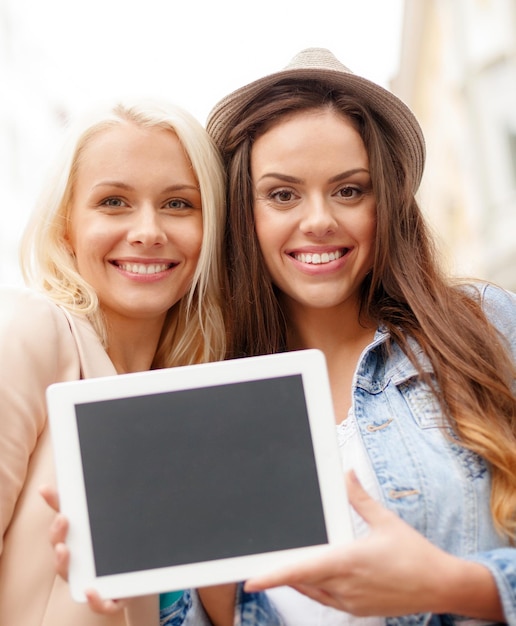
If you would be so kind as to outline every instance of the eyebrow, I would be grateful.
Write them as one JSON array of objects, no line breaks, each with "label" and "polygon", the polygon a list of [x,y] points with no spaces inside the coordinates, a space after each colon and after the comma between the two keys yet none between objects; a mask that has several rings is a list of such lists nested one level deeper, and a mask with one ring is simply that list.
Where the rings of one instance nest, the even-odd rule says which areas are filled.
[{"label": "eyebrow", "polygon": [[[94,185],[93,189],[106,186],[107,187],[115,187],[126,190],[130,191],[135,190],[133,186],[123,182],[119,181],[112,181],[108,180],[106,181],[102,181]],[[192,190],[200,193],[200,188],[197,186],[184,183],[180,183],[172,185],[165,188],[160,192],[167,193],[184,190]]]},{"label": "eyebrow", "polygon": [[350,177],[356,174],[363,173],[369,175],[370,173],[368,169],[364,168],[356,168],[343,172],[331,178],[330,178],[328,182],[332,183],[340,181]]},{"label": "eyebrow", "polygon": [[[292,176],[276,172],[271,172],[263,175],[257,182],[261,181],[268,178],[273,178],[281,180],[285,182],[296,183],[303,183],[303,180]],[[365,168],[355,168],[338,174],[330,178],[328,182],[333,183],[346,179],[358,173],[365,173],[369,175],[369,170]]]}]

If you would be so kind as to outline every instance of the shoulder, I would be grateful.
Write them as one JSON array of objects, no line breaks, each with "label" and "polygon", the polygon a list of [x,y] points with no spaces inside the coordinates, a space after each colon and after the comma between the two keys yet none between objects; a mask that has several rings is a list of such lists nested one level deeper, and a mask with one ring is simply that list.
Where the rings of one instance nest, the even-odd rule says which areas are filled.
[{"label": "shoulder", "polygon": [[8,438],[18,437],[17,446],[28,454],[35,444],[35,438],[43,429],[46,417],[45,394],[47,387],[52,383],[77,377],[80,371],[78,353],[65,316],[59,306],[43,295],[25,288],[0,287],[0,387],[2,432],[0,447]]},{"label": "shoulder", "polygon": [[468,286],[466,289],[474,291],[480,301],[483,310],[488,320],[509,343],[514,355],[516,355],[516,294],[503,288],[487,282],[481,282]]},{"label": "shoulder", "polygon": [[494,304],[494,306],[500,305],[501,307],[508,306],[512,308],[516,308],[516,294],[496,284],[484,281],[478,281],[461,285],[462,289],[480,299],[483,306]]},{"label": "shoulder", "polygon": [[488,283],[483,285],[481,294],[482,296],[482,304],[484,309],[488,315],[501,316],[505,317],[514,323],[516,311],[516,294],[500,287]]},{"label": "shoulder", "polygon": [[479,282],[467,286],[466,289],[471,292],[475,292],[480,300],[481,305],[486,315],[493,324],[497,326],[502,325],[504,328],[506,323],[513,325],[516,323],[516,294],[503,288],[487,282]]},{"label": "shoulder", "polygon": [[67,324],[66,317],[60,307],[43,294],[31,289],[23,287],[0,286],[0,327],[4,333],[6,329],[14,329],[23,327],[28,334],[32,331],[38,332],[44,329],[48,331],[52,328],[56,329],[63,324]]},{"label": "shoulder", "polygon": [[0,291],[0,350],[6,361],[10,359],[17,362],[22,361],[27,364],[53,366],[58,368],[62,365],[61,361],[68,362],[75,351],[74,342],[69,323],[63,310],[45,295],[27,288],[9,287],[1,286]]},{"label": "shoulder", "polygon": [[31,288],[7,285],[0,285],[0,302],[2,305],[0,312],[2,316],[11,314],[14,312],[22,312],[28,307],[35,306],[38,310],[47,309],[58,309],[57,305],[52,302],[46,295]]}]

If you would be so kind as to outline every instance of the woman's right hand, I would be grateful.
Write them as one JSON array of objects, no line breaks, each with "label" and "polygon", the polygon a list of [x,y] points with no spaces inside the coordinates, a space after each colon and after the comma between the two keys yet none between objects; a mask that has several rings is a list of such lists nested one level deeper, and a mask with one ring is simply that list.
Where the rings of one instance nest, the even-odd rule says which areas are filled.
[{"label": "woman's right hand", "polygon": [[501,601],[494,577],[486,566],[447,553],[432,543],[385,506],[371,497],[360,484],[353,471],[346,475],[347,492],[350,504],[369,526],[368,534],[346,545],[328,547],[316,556],[247,581],[244,588],[247,592],[256,592],[279,586],[288,585],[318,602],[358,617],[377,616],[397,617],[421,613],[454,614],[496,622],[505,622]]},{"label": "woman's right hand", "polygon": [[[69,527],[68,520],[60,511],[58,493],[53,487],[46,485],[40,487],[40,493],[45,501],[56,513],[56,515],[49,529],[49,536],[50,542],[54,550],[56,571],[59,576],[67,581],[69,568],[70,554],[65,542]],[[85,593],[90,609],[96,613],[105,614],[103,615],[117,613],[125,607],[126,602],[122,600],[102,600],[95,590],[86,590]]]}]

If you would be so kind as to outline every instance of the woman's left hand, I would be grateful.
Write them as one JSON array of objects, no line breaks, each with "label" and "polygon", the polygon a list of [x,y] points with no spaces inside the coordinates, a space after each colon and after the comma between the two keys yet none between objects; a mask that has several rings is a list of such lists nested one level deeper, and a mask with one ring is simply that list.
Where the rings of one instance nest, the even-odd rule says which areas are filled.
[{"label": "woman's left hand", "polygon": [[[59,499],[57,491],[49,485],[42,485],[39,490],[43,498],[50,508],[56,512],[55,517],[49,529],[49,539],[54,551],[56,573],[62,578],[67,581],[68,577],[70,554],[65,542],[68,531],[68,521],[66,517],[60,513]],[[95,590],[86,590],[85,593],[90,609],[96,613],[107,615],[113,614],[118,612],[125,608],[127,603],[123,600],[102,599]]]},{"label": "woman's left hand", "polygon": [[[489,615],[498,619],[503,618],[496,588],[489,571],[481,565],[462,560],[439,549],[397,516],[369,496],[359,483],[354,473],[350,472],[346,477],[349,502],[369,526],[370,530],[366,536],[346,545],[329,548],[320,555],[308,561],[290,566],[276,572],[249,580],[245,586],[246,592],[259,591],[267,588],[288,585],[311,598],[324,604],[357,616],[398,616],[416,613],[451,613],[461,605],[472,609],[471,617],[483,617],[475,612],[476,599],[472,595],[480,588],[488,591]],[[480,612],[487,608],[479,602]]]}]

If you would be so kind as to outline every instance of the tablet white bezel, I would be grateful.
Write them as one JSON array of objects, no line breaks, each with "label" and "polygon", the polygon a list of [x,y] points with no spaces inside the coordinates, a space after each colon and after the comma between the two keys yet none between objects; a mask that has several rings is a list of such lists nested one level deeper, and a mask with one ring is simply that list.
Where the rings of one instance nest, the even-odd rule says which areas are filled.
[{"label": "tablet white bezel", "polygon": [[352,539],[350,518],[335,430],[334,414],[324,354],[316,349],[292,352],[122,375],[59,383],[50,386],[47,391],[47,398],[61,510],[70,522],[67,543],[71,554],[69,576],[72,597],[78,601],[85,601],[85,589],[96,589],[102,598],[121,598],[218,584],[245,579],[271,570],[282,564],[307,557],[328,544],[298,548],[104,576],[96,576],[75,409],[76,404],[154,394],[170,391],[201,388],[230,383],[273,378],[299,374],[302,378],[329,545],[342,544]]}]

